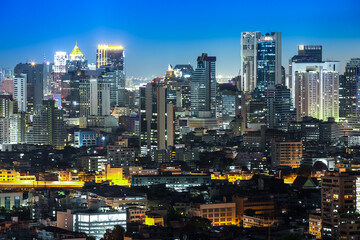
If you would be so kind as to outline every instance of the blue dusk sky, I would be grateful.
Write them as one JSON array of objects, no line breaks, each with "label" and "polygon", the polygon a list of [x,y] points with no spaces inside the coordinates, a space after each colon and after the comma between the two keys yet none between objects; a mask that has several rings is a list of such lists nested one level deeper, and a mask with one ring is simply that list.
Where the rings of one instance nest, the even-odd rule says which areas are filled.
[{"label": "blue dusk sky", "polygon": [[290,57],[297,53],[297,44],[323,44],[323,59],[346,61],[354,57],[360,57],[360,1],[354,0],[336,1],[332,0],[270,1],[215,0],[197,1],[116,0],[112,1],[104,0],[100,1],[62,0],[41,1],[37,0],[28,1],[0,0],[0,67],[14,67],[17,63],[30,61],[43,62],[45,56],[47,61],[53,62],[53,56],[56,51],[71,51],[76,41],[90,63],[95,63],[97,44],[120,44],[125,47],[127,76],[147,77],[164,75],[168,64],[195,63],[197,56],[204,52],[217,57],[217,74],[232,76],[239,74],[240,60],[240,34],[244,31],[259,31],[263,33],[275,31],[282,32],[282,62],[286,69]]}]

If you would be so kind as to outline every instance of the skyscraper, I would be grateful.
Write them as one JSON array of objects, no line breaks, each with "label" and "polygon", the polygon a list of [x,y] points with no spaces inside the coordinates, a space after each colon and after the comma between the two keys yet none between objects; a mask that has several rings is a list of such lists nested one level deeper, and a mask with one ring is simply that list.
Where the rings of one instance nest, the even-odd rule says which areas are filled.
[{"label": "skyscraper", "polygon": [[281,57],[281,32],[274,32],[272,33],[261,36],[257,44],[257,87],[262,93],[269,85],[282,84],[286,84],[282,82]]},{"label": "skyscraper", "polygon": [[105,116],[110,115],[110,84],[107,83],[97,79],[91,79],[90,82],[90,113],[91,115],[100,116]]},{"label": "skyscraper", "polygon": [[76,43],[76,44],[69,56],[69,58],[70,59],[66,60],[66,71],[84,70],[88,69],[88,63],[86,59],[85,61],[85,57],[84,55]]},{"label": "skyscraper", "polygon": [[35,111],[32,122],[30,125],[29,131],[26,136],[26,142],[31,144],[46,145],[50,145],[57,149],[63,149],[66,136],[66,131],[65,122],[63,119],[63,111],[57,108],[55,100],[43,100],[43,104],[36,106]]},{"label": "skyscraper", "polygon": [[357,103],[356,105],[357,91],[357,76],[360,75],[359,70],[360,62],[360,58],[352,58],[346,65],[344,75],[340,76],[340,118],[344,119],[348,119],[356,116],[356,109]]},{"label": "skyscraper", "polygon": [[268,85],[283,84],[282,80],[281,59],[281,32],[274,32],[263,35],[259,32],[242,32],[241,37],[241,86],[241,90],[247,92],[252,92],[256,87],[259,88],[260,92],[263,92]]},{"label": "skyscraper", "polygon": [[322,61],[322,45],[298,45],[298,54],[292,57],[289,61],[289,79],[286,83],[286,87],[287,85],[291,90],[293,100],[295,97],[296,79],[296,75],[298,72],[305,71],[307,67],[320,67],[324,70],[332,71],[341,72],[341,63],[338,61]]},{"label": "skyscraper", "polygon": [[298,55],[294,56],[297,60],[297,61],[318,62],[322,62],[322,46],[320,45],[299,45],[298,48]]},{"label": "skyscraper", "polygon": [[123,106],[127,102],[125,98],[125,57],[124,50],[123,46],[119,45],[109,45],[103,44],[97,46],[96,63],[97,67],[102,73],[102,77],[104,81],[110,84],[110,102],[112,106]]},{"label": "skyscraper", "polygon": [[68,59],[68,56],[66,52],[56,52],[54,56],[54,63],[53,68],[51,88],[51,92],[54,94],[61,94],[61,76],[66,73],[66,63]]},{"label": "skyscraper", "polygon": [[114,45],[100,44],[102,45],[98,45],[97,49],[96,60],[97,68],[99,68],[102,66],[112,66],[116,68],[118,70],[124,70],[124,58],[125,58],[123,46],[119,45]]},{"label": "skyscraper", "polygon": [[253,91],[256,87],[257,73],[257,43],[260,38],[261,34],[260,32],[241,32],[241,39],[241,76],[242,80],[241,89],[242,91],[249,92]]},{"label": "skyscraper", "polygon": [[33,62],[29,63],[20,63],[15,66],[14,72],[15,78],[24,76],[21,74],[26,74],[26,87],[27,109],[28,113],[33,111],[35,106],[37,105],[41,105],[42,104],[42,100],[44,96],[43,91],[43,84],[44,74],[43,76],[44,69],[44,65],[42,64],[36,64]]},{"label": "skyscraper", "polygon": [[284,130],[288,130],[288,124],[292,121],[296,120],[296,112],[293,106],[290,90],[286,86],[282,85],[272,85],[267,88],[265,92],[266,110],[266,120],[268,128],[274,128]]},{"label": "skyscraper", "polygon": [[142,87],[139,89],[140,93],[139,112],[140,138],[140,146],[141,154],[144,155],[153,154],[155,150],[165,149],[169,146],[174,146],[174,105],[166,102],[166,92],[167,90],[162,79],[154,79],[152,82],[147,84],[146,87]]},{"label": "skyscraper", "polygon": [[217,91],[215,67],[216,57],[209,56],[205,53],[197,58],[197,67],[194,73],[191,83],[191,109],[193,116],[200,117],[216,117],[216,95]]},{"label": "skyscraper", "polygon": [[21,112],[26,112],[27,110],[27,74],[21,74],[14,78],[14,98],[17,102],[18,106],[18,111]]},{"label": "skyscraper", "polygon": [[310,116],[322,120],[326,120],[330,117],[334,117],[337,122],[339,119],[339,76],[338,72],[325,70],[321,67],[308,67],[306,71],[298,72],[296,73],[295,92],[295,107],[297,111],[297,120],[299,121],[306,116]]}]

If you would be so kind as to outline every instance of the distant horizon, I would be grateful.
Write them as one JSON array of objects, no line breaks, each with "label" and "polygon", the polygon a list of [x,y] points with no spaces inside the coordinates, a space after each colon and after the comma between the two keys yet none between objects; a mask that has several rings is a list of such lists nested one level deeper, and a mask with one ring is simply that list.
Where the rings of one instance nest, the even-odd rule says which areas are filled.
[{"label": "distant horizon", "polygon": [[[240,32],[251,31],[259,31],[263,34],[276,31],[282,33],[282,64],[288,73],[288,59],[297,54],[297,45],[323,45],[323,60],[334,60],[341,61],[343,70],[346,62],[353,58],[360,57],[360,18],[356,11],[360,6],[360,2],[355,0],[337,1],[301,1],[301,5],[296,2],[278,1],[270,5],[265,1],[259,1],[254,12],[246,10],[255,7],[249,2],[228,1],[226,6],[216,4],[216,1],[208,1],[206,5],[200,2],[184,1],[180,4],[169,2],[165,4],[143,1],[119,3],[118,1],[106,1],[102,4],[85,1],[65,1],[61,5],[51,2],[43,5],[40,1],[31,2],[21,0],[16,2],[8,1],[0,1],[0,9],[7,9],[0,17],[0,21],[4,35],[0,40],[0,67],[14,68],[17,63],[34,61],[38,63],[43,63],[46,55],[46,61],[53,62],[53,56],[56,51],[65,51],[69,54],[77,42],[89,63],[95,63],[97,44],[119,44],[125,47],[126,76],[138,77],[164,76],[169,63],[170,65],[189,63],[195,66],[197,56],[204,52],[217,57],[217,75],[230,76],[238,76],[240,68]],[[301,17],[296,18],[302,5],[307,11],[301,11]],[[82,18],[71,11],[78,8]],[[107,11],[109,6],[120,11],[118,12]],[[14,12],[18,13],[14,19]],[[33,12],[26,11],[31,8]],[[206,13],[204,18],[201,13]]]}]

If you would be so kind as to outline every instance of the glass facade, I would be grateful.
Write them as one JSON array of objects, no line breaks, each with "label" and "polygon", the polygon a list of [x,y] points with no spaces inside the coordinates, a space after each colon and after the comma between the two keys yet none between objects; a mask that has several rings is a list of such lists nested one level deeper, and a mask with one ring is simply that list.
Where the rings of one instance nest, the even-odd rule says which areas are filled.
[{"label": "glass facade", "polygon": [[257,86],[260,91],[263,92],[268,85],[275,85],[275,73],[276,69],[275,48],[275,41],[261,41],[263,42],[258,42],[257,57]]}]

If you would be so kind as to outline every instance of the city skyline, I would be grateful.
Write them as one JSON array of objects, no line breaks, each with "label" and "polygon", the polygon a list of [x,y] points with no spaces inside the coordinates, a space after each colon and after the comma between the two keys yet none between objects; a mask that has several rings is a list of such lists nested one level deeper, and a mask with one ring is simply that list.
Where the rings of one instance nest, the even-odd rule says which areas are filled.
[{"label": "city skyline", "polygon": [[[289,5],[284,2],[278,2],[269,6],[263,1],[263,7],[258,7],[256,12],[260,17],[252,17],[253,11],[245,10],[253,7],[248,3],[239,3],[231,1],[226,5],[216,6],[209,4],[194,3],[186,1],[182,4],[166,3],[149,4],[143,1],[138,4],[128,3],[107,2],[101,5],[81,2],[73,3],[66,2],[55,11],[49,9],[49,5],[42,5],[40,1],[32,3],[21,1],[17,3],[25,7],[18,9],[14,3],[8,2],[0,3],[1,9],[8,9],[0,17],[6,37],[0,39],[0,66],[12,68],[18,63],[34,61],[39,63],[43,62],[46,55],[46,61],[53,62],[53,57],[56,51],[71,51],[76,41],[90,63],[96,63],[96,48],[98,44],[119,44],[124,46],[127,60],[125,65],[127,76],[143,77],[164,76],[168,64],[181,64],[190,63],[196,65],[196,58],[202,51],[217,57],[218,75],[237,76],[240,70],[240,40],[241,32],[249,31],[274,32],[282,32],[282,65],[287,69],[288,60],[296,53],[298,44],[323,45],[324,60],[338,60],[343,62],[355,57],[360,54],[360,47],[357,43],[360,39],[360,30],[356,27],[359,20],[355,10],[359,3],[355,1],[347,1],[343,2],[335,1],[303,2],[303,6],[310,11],[301,12],[301,20],[293,20],[300,6],[295,3]],[[81,24],[75,22],[71,19],[78,16],[72,14],[68,7],[89,13],[94,12],[98,8],[105,11],[108,6],[119,8],[119,14],[110,14],[100,13],[94,17],[81,19]],[[20,34],[16,27],[24,23],[30,19],[32,27],[21,29]],[[15,10],[18,17],[11,21],[7,21]],[[207,12],[210,17],[202,20],[200,12]],[[26,10],[27,5],[36,11],[30,15]],[[152,20],[151,26],[146,19]],[[26,36],[26,41],[22,36]],[[333,17],[338,15],[342,17]]]}]

